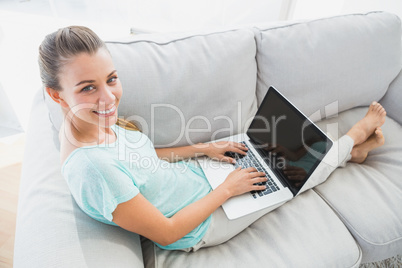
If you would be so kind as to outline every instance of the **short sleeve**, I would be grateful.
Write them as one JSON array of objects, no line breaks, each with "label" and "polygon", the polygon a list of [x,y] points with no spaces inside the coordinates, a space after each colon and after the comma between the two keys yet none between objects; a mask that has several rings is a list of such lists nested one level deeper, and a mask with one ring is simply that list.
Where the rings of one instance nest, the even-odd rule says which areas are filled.
[{"label": "short sleeve", "polygon": [[128,201],[137,195],[139,191],[130,175],[118,161],[110,158],[97,155],[92,155],[88,149],[81,149],[71,156],[63,167],[62,173],[68,184],[72,195],[79,206],[83,211],[93,218],[106,223],[116,225],[112,222],[113,218],[112,214],[118,204]]}]

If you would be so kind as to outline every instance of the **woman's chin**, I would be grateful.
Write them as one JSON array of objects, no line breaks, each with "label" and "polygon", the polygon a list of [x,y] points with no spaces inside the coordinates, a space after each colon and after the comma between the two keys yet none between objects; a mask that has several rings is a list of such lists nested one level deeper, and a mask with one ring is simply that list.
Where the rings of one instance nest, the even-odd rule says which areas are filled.
[{"label": "woman's chin", "polygon": [[112,116],[114,117],[109,117],[103,120],[99,120],[99,126],[104,127],[110,127],[114,125],[115,123],[116,125],[117,120],[117,116]]}]

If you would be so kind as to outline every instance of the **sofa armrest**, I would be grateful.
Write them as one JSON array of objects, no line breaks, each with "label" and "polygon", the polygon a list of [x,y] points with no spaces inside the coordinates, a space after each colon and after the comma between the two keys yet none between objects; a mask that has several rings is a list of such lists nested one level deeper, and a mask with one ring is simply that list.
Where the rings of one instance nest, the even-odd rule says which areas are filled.
[{"label": "sofa armrest", "polygon": [[389,88],[384,96],[379,102],[383,105],[387,112],[387,115],[402,125],[402,119],[401,114],[402,116],[402,69],[401,71],[397,77],[393,80],[389,87]]},{"label": "sofa armrest", "polygon": [[81,210],[72,198],[67,185],[60,172],[57,132],[53,129],[43,97],[42,92],[37,92],[31,111],[30,121],[27,133],[20,185],[16,228],[13,265],[17,268],[22,267],[143,267],[142,253],[139,236],[118,227],[107,225],[92,219]]}]

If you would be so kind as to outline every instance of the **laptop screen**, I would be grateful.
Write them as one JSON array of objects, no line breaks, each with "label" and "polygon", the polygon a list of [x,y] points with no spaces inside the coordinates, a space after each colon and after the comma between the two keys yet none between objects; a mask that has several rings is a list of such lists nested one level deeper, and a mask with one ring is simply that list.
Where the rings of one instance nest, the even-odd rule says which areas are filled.
[{"label": "laptop screen", "polygon": [[332,141],[315,125],[274,88],[270,87],[255,116],[247,132],[254,146],[280,179],[288,186],[294,195],[296,195],[321,161],[332,145]]}]

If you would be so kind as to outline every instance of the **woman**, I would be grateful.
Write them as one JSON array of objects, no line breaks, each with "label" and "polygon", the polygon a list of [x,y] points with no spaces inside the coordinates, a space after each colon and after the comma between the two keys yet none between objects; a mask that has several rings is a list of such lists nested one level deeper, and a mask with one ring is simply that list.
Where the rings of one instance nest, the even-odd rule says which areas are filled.
[{"label": "woman", "polygon": [[[178,161],[184,159],[204,155],[223,161],[234,162],[232,158],[225,156],[225,152],[230,151],[241,154],[246,154],[247,149],[241,144],[233,142],[212,143],[173,148],[155,149],[149,139],[132,124],[116,118],[122,92],[122,88],[110,55],[103,41],[89,29],[84,27],[73,26],[61,29],[47,36],[39,48],[39,62],[42,81],[49,96],[61,106],[65,120],[61,127],[59,136],[62,167],[62,173],[68,184],[74,198],[83,211],[93,218],[107,224],[116,225],[149,238],[162,248],[188,251],[223,243],[241,231],[264,214],[265,210],[231,221],[225,218],[220,206],[231,197],[251,191],[265,190],[265,186],[256,184],[266,180],[265,175],[253,168],[237,169],[229,174],[225,181],[216,189],[212,191],[200,168],[188,162]],[[335,167],[328,167],[320,175],[324,181],[336,166],[343,165],[348,161],[360,163],[365,160],[369,151],[383,144],[384,140],[380,126],[384,123],[386,112],[380,104],[373,102],[364,118],[351,128],[349,132],[338,141],[340,155]],[[153,164],[146,166],[142,163],[144,159]],[[224,233],[218,228],[225,228]]]}]

